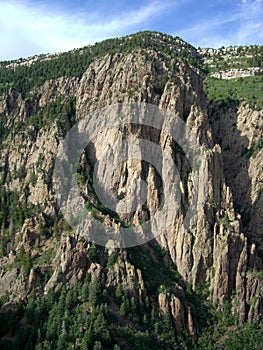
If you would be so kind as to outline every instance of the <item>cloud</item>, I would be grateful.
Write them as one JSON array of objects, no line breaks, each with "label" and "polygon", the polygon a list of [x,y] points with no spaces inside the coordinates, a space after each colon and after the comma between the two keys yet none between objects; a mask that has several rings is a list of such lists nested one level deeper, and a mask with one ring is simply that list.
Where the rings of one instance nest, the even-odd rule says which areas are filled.
[{"label": "cloud", "polygon": [[0,59],[5,59],[16,58],[22,56],[27,56],[39,53],[64,51],[83,46],[112,36],[123,35],[127,31],[149,22],[166,8],[165,2],[155,1],[140,7],[135,10],[130,10],[121,12],[117,15],[111,16],[107,13],[102,16],[100,14],[83,12],[76,15],[72,14],[55,12],[53,14],[51,9],[40,3],[37,4],[32,1],[6,1],[0,0],[0,24],[1,54]]},{"label": "cloud", "polygon": [[178,35],[182,36],[185,40],[190,41],[194,46],[211,47],[215,47],[235,45],[247,45],[255,43],[263,42],[263,0],[241,0],[237,7],[233,7],[223,15],[214,16],[213,18],[206,19],[202,19],[191,27],[180,30]]},{"label": "cloud", "polygon": [[40,53],[65,51],[99,41],[106,38],[124,35],[141,30],[152,28],[179,36],[196,46],[205,46],[213,47],[259,43],[263,41],[263,0],[235,0],[233,4],[223,6],[221,0],[216,1],[209,5],[205,2],[198,4],[192,0],[179,0],[175,1],[169,0],[133,0],[113,1],[111,6],[103,0],[97,0],[96,5],[89,9],[87,1],[80,2],[41,0],[0,0],[0,39],[1,45],[0,60],[29,56]]}]

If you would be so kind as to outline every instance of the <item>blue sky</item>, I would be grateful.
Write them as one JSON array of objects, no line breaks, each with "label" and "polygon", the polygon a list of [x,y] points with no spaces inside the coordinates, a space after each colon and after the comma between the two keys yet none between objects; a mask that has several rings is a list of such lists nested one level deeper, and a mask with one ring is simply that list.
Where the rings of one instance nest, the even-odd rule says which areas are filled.
[{"label": "blue sky", "polygon": [[22,57],[27,57],[35,54],[60,52],[84,46],[106,38],[130,34],[142,30],[155,30],[178,36],[197,47],[215,47],[235,45],[263,44],[263,0],[235,0],[227,1],[219,0],[209,1],[177,0],[173,1],[169,0],[123,0],[99,0],[95,2],[90,0],[83,1],[77,0],[73,1],[39,0],[0,0],[0,60],[4,60]]}]

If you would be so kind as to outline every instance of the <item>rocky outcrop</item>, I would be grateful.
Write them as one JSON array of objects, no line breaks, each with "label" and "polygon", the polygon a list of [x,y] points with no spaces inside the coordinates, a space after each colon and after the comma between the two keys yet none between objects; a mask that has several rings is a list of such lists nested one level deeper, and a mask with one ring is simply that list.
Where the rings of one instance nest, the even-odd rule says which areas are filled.
[{"label": "rocky outcrop", "polygon": [[211,104],[208,109],[215,141],[221,145],[223,160],[224,175],[233,195],[233,200],[236,211],[241,214],[242,228],[248,235],[252,237],[252,241],[255,241],[260,248],[262,244],[261,233],[263,229],[261,217],[262,197],[262,150],[260,131],[263,128],[262,121],[263,110],[253,110],[249,105],[244,103],[238,106],[234,103],[227,105],[219,104]]},{"label": "rocky outcrop", "polygon": [[262,74],[262,69],[259,67],[252,67],[254,68],[249,68],[245,69],[239,68],[234,69],[233,67],[232,69],[225,71],[221,71],[213,73],[211,73],[211,76],[220,79],[235,79],[243,77],[247,77],[254,76],[258,74]]},{"label": "rocky outcrop", "polygon": [[[166,292],[161,292],[158,297],[158,301],[160,312],[164,314],[171,314],[172,318],[176,331],[180,334],[183,330],[186,324],[188,329],[190,336],[195,338],[196,332],[193,324],[193,320],[191,312],[191,308],[183,303],[182,300],[174,295]],[[180,295],[185,297],[183,289],[177,291]]]}]

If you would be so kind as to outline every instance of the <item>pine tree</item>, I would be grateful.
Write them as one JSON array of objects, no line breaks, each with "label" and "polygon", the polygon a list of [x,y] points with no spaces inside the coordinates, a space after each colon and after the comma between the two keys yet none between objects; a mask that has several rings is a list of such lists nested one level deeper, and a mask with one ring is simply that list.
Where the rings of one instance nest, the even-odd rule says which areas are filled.
[{"label": "pine tree", "polygon": [[93,347],[93,350],[103,350],[103,349],[102,345],[100,341],[96,341]]},{"label": "pine tree", "polygon": [[99,285],[96,275],[94,279],[89,285],[89,297],[88,299],[91,305],[94,306],[96,305],[98,301]]},{"label": "pine tree", "polygon": [[120,315],[124,317],[125,316],[126,316],[128,312],[127,302],[126,300],[122,302],[120,306]]}]

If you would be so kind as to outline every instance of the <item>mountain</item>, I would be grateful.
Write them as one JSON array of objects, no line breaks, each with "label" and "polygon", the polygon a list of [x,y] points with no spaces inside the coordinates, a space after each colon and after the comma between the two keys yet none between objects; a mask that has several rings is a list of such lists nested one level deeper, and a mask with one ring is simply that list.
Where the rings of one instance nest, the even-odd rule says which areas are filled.
[{"label": "mountain", "polygon": [[[257,46],[214,49],[196,49],[181,39],[155,32],[142,32],[125,37],[107,40],[81,49],[55,55],[44,55],[0,63],[0,173],[1,185],[0,208],[1,232],[0,278],[0,327],[1,348],[6,349],[229,349],[261,348],[262,344],[263,281],[262,194],[263,62],[263,47]],[[71,152],[86,135],[81,130],[83,117],[87,121],[92,139],[82,151],[75,174],[70,173],[70,152],[60,164],[63,174],[72,174],[78,184],[77,213],[82,203],[89,216],[114,232],[124,228],[133,229],[147,223],[161,207],[170,221],[166,228],[157,225],[157,234],[148,241],[142,228],[143,243],[117,246],[97,244],[98,229],[91,225],[88,230],[95,238],[86,237],[81,226],[75,230],[64,217],[58,202],[54,177],[60,145],[74,125],[79,125],[78,142],[66,144]],[[102,203],[93,177],[97,162],[102,157],[103,163],[115,165],[110,174],[103,168],[100,173],[118,201],[132,195],[145,200],[143,205],[128,213],[117,213]],[[113,128],[111,111],[125,112],[124,106],[141,113],[144,123],[132,122]],[[199,153],[192,154],[181,139],[183,131],[195,140]],[[123,156],[123,149],[129,149],[129,140],[137,140],[136,157],[130,161]],[[166,202],[166,190],[172,199],[177,185],[181,195],[179,202]],[[157,107],[167,113],[159,125]],[[178,140],[167,134],[167,124],[176,133]],[[147,186],[144,193],[137,180],[143,180]],[[166,163],[164,155],[169,155],[173,165]],[[122,145],[107,152],[116,143]],[[147,147],[155,152],[151,157]],[[152,113],[147,115],[145,105]]]}]

